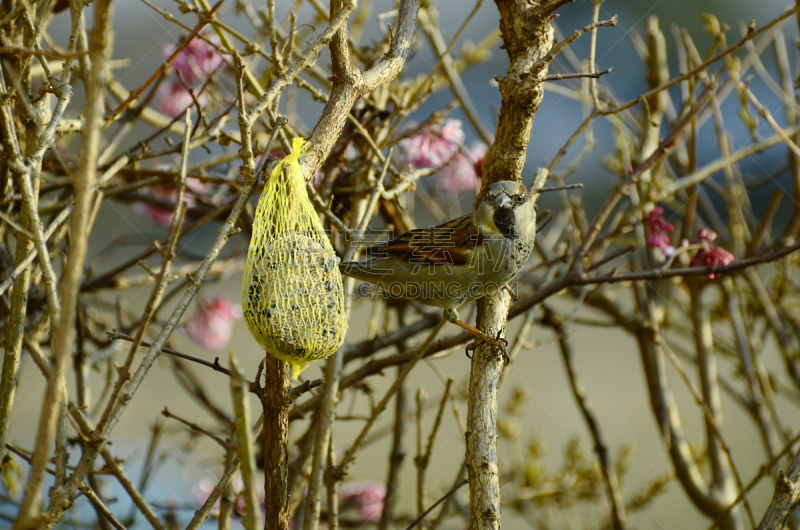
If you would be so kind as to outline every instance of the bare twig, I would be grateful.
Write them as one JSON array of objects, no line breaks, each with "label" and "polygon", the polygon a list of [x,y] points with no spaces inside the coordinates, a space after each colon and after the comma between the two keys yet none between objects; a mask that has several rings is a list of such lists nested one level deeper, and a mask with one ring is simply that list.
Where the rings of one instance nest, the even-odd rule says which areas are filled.
[{"label": "bare twig", "polygon": [[[48,510],[49,517],[56,521],[67,507],[66,503],[70,493],[78,484],[78,480],[88,473],[99,449],[105,444],[108,434],[118,421],[128,403],[133,396],[160,353],[167,339],[177,326],[180,319],[197,293],[203,280],[225,244],[234,233],[236,223],[258,182],[252,177],[247,181],[226,222],[220,229],[219,233],[209,252],[196,272],[190,279],[189,285],[158,336],[142,359],[139,367],[124,390],[118,404],[110,415],[108,421],[95,432],[95,444],[87,446],[75,471],[66,484],[64,494],[59,497],[59,502]],[[197,514],[196,519],[202,520],[202,516]]]},{"label": "bare twig", "polygon": [[575,31],[568,37],[551,48],[544,57],[533,63],[530,70],[535,70],[543,65],[552,61],[554,57],[570,44],[576,40],[582,35],[591,31],[599,27],[615,27],[619,18],[615,15],[610,19],[601,21],[593,22]]},{"label": "bare twig", "polygon": [[[161,351],[164,353],[202,365],[229,376],[233,373],[228,369],[219,364],[219,358],[216,356],[214,362],[209,362],[203,359],[186,354],[164,346]],[[290,389],[290,397],[295,400],[304,394],[322,385],[323,379],[315,379],[306,381]],[[121,334],[115,331],[105,332],[109,338],[122,340],[133,342],[135,338]],[[260,396],[259,385],[255,382],[248,382],[248,391]],[[149,348],[152,344],[143,340],[139,345],[141,347]]]},{"label": "bare twig", "polygon": [[115,119],[153,83],[163,75],[166,70],[184,50],[190,43],[212,19],[215,12],[223,4],[224,0],[219,0],[200,20],[192,31],[164,62],[156,70],[145,82],[132,92],[128,96],[115,110],[110,113],[107,119],[111,121]]},{"label": "bare twig", "polygon": [[613,71],[613,67],[608,69],[600,72],[588,73],[555,74],[549,74],[543,78],[545,82],[565,80],[568,79],[580,79],[582,78],[597,79]]},{"label": "bare twig", "polygon": [[165,406],[161,413],[166,418],[174,419],[177,421],[188,427],[193,431],[204,435],[215,441],[219,445],[224,448],[228,448],[228,444],[222,439],[207,429],[202,427],[196,423],[189,421],[170,412],[168,408]]},{"label": "bare twig", "polygon": [[798,7],[795,6],[761,28],[756,30],[754,25],[748,27],[748,31],[746,36],[734,45],[729,47],[691,70],[681,75],[674,78],[667,83],[654,88],[631,101],[614,107],[603,112],[603,114],[612,113],[617,113],[630,108],[649,97],[696,76],[700,73],[706,71],[709,66],[736,51],[751,40],[779,24],[784,20],[798,12]]},{"label": "bare twig", "polygon": [[[244,392],[245,382],[237,366],[236,360],[231,349],[229,360],[232,369],[231,384],[231,393],[234,411],[234,426],[236,431],[241,473],[244,486],[245,506],[244,524],[245,528],[254,530],[261,527],[261,516],[260,505],[256,488],[254,443],[250,426],[250,408],[246,400],[246,396]],[[276,516],[274,512],[268,511],[270,518]]]},{"label": "bare twig", "polygon": [[[379,530],[387,530],[391,527],[394,516],[394,510],[397,502],[400,480],[400,473],[405,456],[403,448],[403,437],[405,432],[406,414],[406,407],[405,386],[401,383],[395,395],[395,417],[392,435],[392,446],[389,458],[389,469],[386,480],[386,494],[379,526]],[[401,373],[402,368],[398,368],[398,377]]]},{"label": "bare twig", "polygon": [[606,488],[606,492],[611,506],[611,519],[615,530],[621,530],[627,527],[628,519],[617,475],[608,453],[608,449],[601,432],[598,419],[594,413],[588,399],[585,388],[575,369],[574,353],[567,336],[568,331],[566,327],[567,319],[561,315],[556,315],[548,310],[542,320],[544,324],[551,326],[558,336],[558,340],[562,358],[567,371],[573,395],[580,409],[594,442],[594,447],[600,466]]},{"label": "bare twig", "polygon": [[464,486],[468,484],[468,480],[463,480],[457,484],[446,493],[443,497],[439,499],[433,504],[423,513],[406,528],[406,530],[411,530],[427,517],[435,508],[445,501],[451,497],[460,489]]},{"label": "bare twig", "polygon": [[[87,93],[86,130],[82,139],[77,174],[82,176],[75,181],[75,208],[70,221],[71,242],[61,281],[61,311],[52,336],[54,378],[48,383],[37,433],[36,447],[24,498],[21,504],[16,523],[22,529],[54,525],[59,517],[51,513],[38,517],[40,495],[54,427],[64,396],[65,370],[75,335],[74,323],[77,310],[79,287],[87,250],[88,236],[85,232],[89,215],[90,203],[96,177],[97,154],[105,91],[105,63],[110,59],[112,46],[111,1],[103,0],[95,4],[95,28],[89,52],[94,65],[86,84]],[[54,505],[57,500],[68,498],[83,481],[82,475],[79,480],[72,481],[71,488],[57,488],[52,497]],[[61,489],[72,489],[68,496],[62,496],[57,492]],[[42,256],[41,252],[45,250],[42,237],[40,254],[44,261],[49,261],[49,256]],[[39,225],[37,232],[42,233]]]},{"label": "bare twig", "polygon": [[423,344],[414,352],[410,360],[404,367],[402,371],[381,400],[374,408],[370,417],[355,440],[345,452],[340,462],[337,467],[336,474],[339,476],[344,476],[349,466],[354,460],[359,449],[364,442],[371,428],[399,387],[401,382],[405,379],[420,359],[424,357],[436,336],[446,322],[442,319],[439,324],[429,335]]}]

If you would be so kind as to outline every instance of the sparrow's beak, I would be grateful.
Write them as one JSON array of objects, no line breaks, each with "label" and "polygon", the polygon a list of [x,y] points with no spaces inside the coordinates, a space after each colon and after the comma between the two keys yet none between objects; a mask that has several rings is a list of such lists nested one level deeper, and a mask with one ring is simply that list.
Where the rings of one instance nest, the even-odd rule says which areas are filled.
[{"label": "sparrow's beak", "polygon": [[511,209],[513,205],[513,201],[504,193],[499,193],[494,200],[496,208],[507,209]]}]

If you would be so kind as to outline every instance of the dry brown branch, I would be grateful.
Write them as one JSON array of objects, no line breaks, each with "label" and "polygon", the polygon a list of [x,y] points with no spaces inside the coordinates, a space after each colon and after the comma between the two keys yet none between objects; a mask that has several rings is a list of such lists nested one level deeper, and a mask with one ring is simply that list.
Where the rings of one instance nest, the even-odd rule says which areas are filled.
[{"label": "dry brown branch", "polygon": [[637,98],[626,103],[604,111],[604,113],[615,113],[626,110],[634,106],[644,99],[663,91],[706,71],[709,66],[728,56],[742,47],[748,42],[779,24],[787,18],[797,13],[800,8],[795,6],[772,21],[760,29],[756,30],[754,25],[749,27],[746,36],[734,45],[728,48],[689,71],[681,75],[674,78],[667,83],[654,88]]},{"label": "dry brown branch", "polygon": [[140,365],[121,395],[118,406],[111,413],[103,428],[95,431],[95,441],[83,454],[80,463],[65,485],[65,492],[48,512],[49,518],[56,521],[67,508],[66,501],[71,490],[77,486],[77,481],[89,471],[89,467],[96,456],[98,451],[105,443],[107,435],[116,423],[130,400],[159,354],[165,342],[177,325],[181,317],[198,291],[201,284],[213,262],[219,254],[222,248],[235,231],[235,224],[256,185],[256,179],[246,183],[225,224],[220,230],[217,239],[196,273],[192,277],[187,289],[159,335],[142,360]]},{"label": "dry brown branch", "polygon": [[228,443],[207,429],[195,423],[180,417],[170,412],[166,406],[161,412],[162,416],[169,419],[173,419],[186,426],[193,431],[204,435],[215,441],[219,445],[224,448],[228,447]]},{"label": "dry brown branch", "polygon": [[[401,383],[395,395],[395,414],[391,452],[389,458],[389,469],[386,480],[386,495],[379,525],[380,530],[387,530],[393,522],[395,507],[399,496],[400,474],[405,456],[403,438],[405,432],[406,414],[407,409],[405,392],[405,385]],[[401,375],[402,368],[398,368],[398,376]]]},{"label": "dry brown branch", "polygon": [[565,326],[567,320],[564,315],[555,315],[547,307],[542,323],[551,326],[558,336],[559,347],[568,375],[572,392],[583,416],[594,442],[594,449],[597,455],[604,480],[607,494],[611,508],[611,522],[616,530],[627,528],[628,522],[628,517],[625,510],[624,501],[616,472],[608,452],[608,448],[600,429],[599,421],[592,409],[584,386],[576,371],[573,349],[567,337],[568,330]]},{"label": "dry brown branch", "polygon": [[[257,529],[261,527],[261,518],[260,505],[256,489],[255,462],[254,446],[250,424],[250,410],[244,390],[245,386],[245,381],[240,372],[235,358],[231,349],[229,359],[232,370],[232,375],[230,379],[231,393],[234,411],[234,421],[240,466],[244,488],[246,511],[244,518],[244,527],[250,529]],[[270,518],[276,520],[281,523],[280,511],[271,511],[277,507],[268,505]]]},{"label": "dry brown branch", "polygon": [[613,67],[600,72],[590,73],[560,74],[549,74],[545,76],[544,81],[556,81],[568,79],[581,79],[579,78],[597,79],[613,71]]},{"label": "dry brown branch", "polygon": [[267,354],[264,372],[265,380],[261,395],[265,431],[271,434],[263,437],[263,452],[265,467],[265,510],[270,516],[266,522],[265,530],[289,530],[288,464],[289,407],[293,401],[291,395],[291,365]]},{"label": "dry brown branch", "polygon": [[[453,45],[458,39],[461,33],[483,4],[483,0],[478,0],[457,33],[453,37],[450,45],[445,45],[444,39],[438,27],[434,24],[428,9],[420,10],[420,25],[425,32],[439,57],[437,62],[428,75],[428,79],[432,79],[438,68],[441,65],[451,89],[470,122],[481,138],[487,145],[492,143],[493,134],[488,129],[471,99],[467,90],[456,69],[450,52]],[[423,82],[420,86],[424,86],[427,82]]]},{"label": "dry brown branch", "polygon": [[85,484],[80,489],[81,493],[88,499],[96,510],[117,530],[125,530],[125,526],[121,522],[117,520],[108,508],[97,495],[92,488]]},{"label": "dry brown branch", "polygon": [[800,501],[800,487],[797,482],[800,471],[800,457],[796,453],[786,472],[781,471],[778,475],[772,500],[767,510],[758,527],[759,530],[777,530],[783,527],[792,510],[795,509]]},{"label": "dry brown branch", "polygon": [[[335,80],[331,96],[309,140],[308,156],[300,161],[305,174],[308,178],[320,167],[340,135],[347,116],[356,100],[394,78],[399,72],[411,47],[411,39],[415,25],[419,4],[419,0],[403,0],[400,5],[398,18],[388,52],[370,69],[363,73],[351,64],[347,43],[347,31],[346,26],[332,36],[331,51]],[[342,353],[341,349],[326,361],[322,402],[316,414],[316,435],[307,502],[311,510],[306,510],[304,529],[313,530],[319,519],[323,469],[323,461],[326,457],[334,411],[335,400],[339,390],[339,381],[342,362]],[[345,2],[331,2],[331,21],[335,20],[351,10]],[[358,249],[351,244],[345,255],[345,260],[351,259]],[[346,456],[338,466],[338,470],[345,470],[349,463]],[[352,227],[359,227],[359,220],[355,218]],[[352,279],[348,287],[352,290]]]},{"label": "dry brown branch", "polygon": [[107,120],[112,121],[116,119],[128,106],[141,96],[141,94],[163,74],[192,40],[211,20],[214,14],[220,7],[225,0],[219,0],[206,14],[205,12],[198,23],[180,46],[177,47],[171,55],[145,82],[132,92],[128,96],[117,108],[108,115]]},{"label": "dry brown branch", "polygon": [[[36,449],[26,487],[26,491],[16,521],[19,528],[37,528],[54,525],[58,518],[51,515],[39,515],[39,504],[45,468],[56,419],[64,396],[65,370],[75,335],[74,322],[77,310],[79,286],[87,248],[88,236],[86,232],[89,209],[96,177],[96,158],[103,107],[106,75],[104,65],[110,59],[112,38],[111,18],[112,12],[110,2],[102,0],[95,5],[95,29],[89,50],[89,54],[94,65],[87,81],[86,131],[82,139],[81,152],[77,173],[82,177],[75,182],[75,208],[70,220],[70,230],[73,236],[73,241],[69,248],[68,263],[62,274],[60,295],[61,307],[58,320],[52,323],[55,327],[52,337],[54,363],[53,368],[54,377],[48,383],[37,433]],[[50,259],[42,254],[46,248],[41,237],[40,257],[43,264]],[[59,494],[53,493],[53,499],[58,498]],[[42,233],[39,225],[37,232]]]},{"label": "dry brown branch", "polygon": [[434,503],[414,521],[408,526],[406,530],[412,530],[416,525],[422,521],[434,510],[442,503],[446,501],[452,497],[456,492],[464,486],[468,484],[468,480],[462,480],[457,484],[441,498]]},{"label": "dry brown branch", "polygon": [[422,345],[413,352],[411,358],[399,374],[397,378],[381,400],[373,409],[370,417],[355,440],[345,452],[340,462],[333,473],[337,476],[342,477],[346,476],[348,466],[353,462],[359,449],[366,439],[366,437],[376,420],[384,410],[390,400],[395,394],[401,383],[408,375],[414,367],[417,362],[425,356],[432,343],[444,325],[445,321],[441,319],[439,325],[434,328]]}]

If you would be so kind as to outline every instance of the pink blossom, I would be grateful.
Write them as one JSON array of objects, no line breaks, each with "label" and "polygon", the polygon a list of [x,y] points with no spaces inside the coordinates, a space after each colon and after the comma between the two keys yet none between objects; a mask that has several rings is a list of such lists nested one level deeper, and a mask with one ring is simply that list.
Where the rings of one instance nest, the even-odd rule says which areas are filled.
[{"label": "pink blossom", "polygon": [[198,304],[198,309],[190,318],[184,329],[185,333],[198,345],[208,350],[214,351],[224,349],[230,340],[234,323],[242,318],[241,308],[231,303],[227,296],[221,294],[209,299],[201,299]]},{"label": "pink blossom", "polygon": [[[171,227],[171,222],[173,214],[171,210],[164,209],[147,202],[136,202],[133,209],[138,213],[149,217],[153,222],[159,226],[167,228]],[[174,200],[177,193],[172,193],[171,198],[169,191],[164,186],[158,185],[151,189],[154,198]],[[174,188],[172,191],[175,192]]]},{"label": "pink blossom", "polygon": [[[185,187],[187,191],[195,196],[201,196],[209,193],[210,189],[210,185],[204,182],[198,178],[192,177],[188,177],[185,181]],[[187,195],[187,204],[188,200],[189,195]],[[191,206],[195,206],[193,202]]]},{"label": "pink blossom", "polygon": [[359,519],[364,522],[372,522],[379,521],[382,514],[386,493],[385,485],[369,481],[362,481],[360,482],[350,482],[342,485],[340,492],[340,506],[342,509],[351,507],[356,509]]},{"label": "pink blossom", "polygon": [[[156,101],[163,112],[172,116],[180,115],[189,107],[195,103],[184,82],[191,86],[199,105],[204,106],[208,103],[208,97],[205,92],[200,92],[200,86],[207,76],[214,72],[224,61],[222,54],[217,51],[215,47],[200,38],[194,38],[178,55],[172,63],[183,79],[174,78],[161,84],[156,93]],[[176,46],[168,45],[163,48],[165,59],[170,57],[176,50]],[[220,40],[215,34],[208,39],[218,46]]]},{"label": "pink blossom", "polygon": [[[244,484],[240,472],[237,471],[232,480],[233,496],[233,512],[236,516],[243,517],[246,512],[246,502],[244,494]],[[194,488],[194,495],[197,502],[203,504],[208,500],[215,487],[216,483],[204,477]],[[265,507],[265,493],[263,483],[256,483],[256,494],[259,501],[262,514],[264,513]],[[209,513],[213,516],[219,516],[220,510],[220,498],[218,498]],[[290,525],[292,528],[293,520]]]},{"label": "pink blossom", "polygon": [[311,180],[313,187],[318,190],[320,189],[324,181],[324,173],[319,169],[317,169],[314,175]]},{"label": "pink blossom", "polygon": [[[172,79],[161,84],[157,89],[155,98],[160,109],[166,114],[172,116],[177,116],[185,112],[185,110],[194,104],[191,94],[179,79]],[[195,91],[195,97],[200,106],[205,106],[208,102],[208,95],[204,92]]]},{"label": "pink blossom", "polygon": [[675,251],[674,247],[671,244],[671,235],[674,231],[674,226],[663,218],[664,209],[656,205],[648,215],[647,221],[648,225],[647,245],[653,248],[657,248],[666,256],[672,255]]},{"label": "pink blossom", "polygon": [[[166,228],[170,228],[172,221],[173,213],[173,209],[167,209],[145,202],[137,202],[134,206],[135,211],[148,217],[155,223],[160,226]],[[196,206],[196,196],[200,196],[208,192],[207,187],[204,183],[195,178],[188,178],[186,181],[186,189],[184,192],[184,200],[188,208]],[[150,190],[152,197],[161,201],[175,202],[177,198],[177,188],[161,185],[155,185]]]},{"label": "pink blossom", "polygon": [[[193,492],[196,500],[200,505],[204,504],[214,490],[215,484],[211,479],[204,478],[196,485]],[[218,498],[209,513],[213,516],[218,516],[220,512],[220,499]]]},{"label": "pink blossom", "polygon": [[[178,55],[171,65],[181,74],[187,83],[193,83],[197,81],[205,81],[206,77],[215,71],[224,61],[224,57],[218,50],[220,39],[216,34],[206,37],[213,45],[208,43],[203,38],[195,37],[188,44]],[[170,45],[165,45],[162,51],[166,60],[176,51],[176,46]]]},{"label": "pink blossom", "polygon": [[463,144],[465,137],[460,120],[450,118],[442,125],[432,125],[423,129],[410,137],[399,141],[398,144],[404,153],[404,162],[420,168],[428,168],[442,166],[452,158],[458,150],[458,146]]},{"label": "pink blossom", "polygon": [[[701,244],[702,248],[692,258],[690,262],[690,266],[699,267],[711,267],[721,265],[728,265],[734,261],[734,255],[726,250],[713,244],[717,236],[715,232],[705,227],[699,230],[697,243]],[[706,276],[708,280],[713,281],[721,277],[721,273],[713,273]]]},{"label": "pink blossom", "polygon": [[698,243],[705,245],[703,246],[711,245],[718,235],[712,230],[706,227],[702,227],[698,233]]},{"label": "pink blossom", "polygon": [[481,142],[477,142],[467,151],[467,156],[460,150],[457,151],[449,164],[442,168],[438,175],[437,185],[442,189],[448,192],[459,193],[475,190],[478,181],[480,177],[480,171],[484,156],[488,148],[487,145]]},{"label": "pink blossom", "polygon": [[670,244],[670,236],[665,232],[651,232],[647,237],[647,244],[652,248],[658,248],[666,256],[670,255],[674,252],[674,248]]},{"label": "pink blossom", "polygon": [[[137,202],[133,208],[138,212],[147,216],[158,225],[168,229],[171,225],[173,214],[173,210],[169,209],[165,209],[147,202]],[[174,203],[177,198],[177,190],[163,185],[156,185],[151,188],[151,193],[153,198]],[[188,207],[195,206],[195,200],[193,196],[189,194],[184,194],[184,199]]]}]

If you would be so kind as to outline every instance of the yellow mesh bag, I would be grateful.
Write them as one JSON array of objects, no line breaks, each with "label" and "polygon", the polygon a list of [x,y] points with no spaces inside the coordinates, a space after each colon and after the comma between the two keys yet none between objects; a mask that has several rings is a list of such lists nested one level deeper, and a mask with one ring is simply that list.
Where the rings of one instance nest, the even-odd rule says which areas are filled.
[{"label": "yellow mesh bag", "polygon": [[298,160],[303,155],[304,139],[293,138],[293,152],[280,161],[271,173],[258,202],[244,273],[242,294],[244,318],[251,333],[268,354],[292,364],[294,379],[310,364],[333,354],[343,342],[347,327],[344,311],[344,291],[336,255],[308,196]]}]

